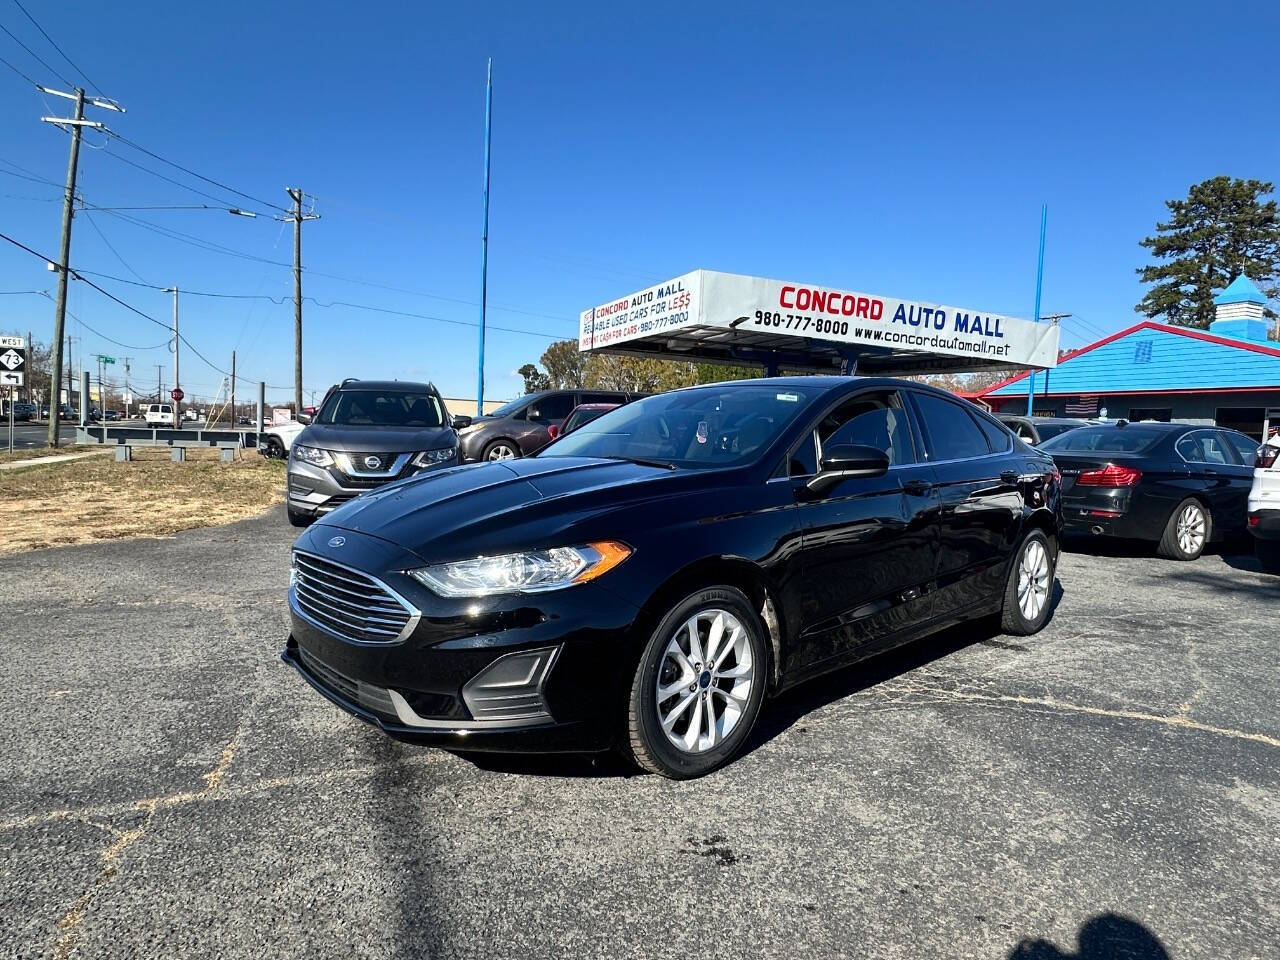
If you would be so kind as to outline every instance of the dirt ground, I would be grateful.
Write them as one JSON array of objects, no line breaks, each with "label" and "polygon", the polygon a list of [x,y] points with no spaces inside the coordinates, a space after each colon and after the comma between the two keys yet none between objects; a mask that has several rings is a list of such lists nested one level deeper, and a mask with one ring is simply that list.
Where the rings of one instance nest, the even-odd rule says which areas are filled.
[{"label": "dirt ground", "polygon": [[187,463],[172,463],[169,448],[137,452],[131,463],[118,463],[110,456],[0,471],[0,528],[7,532],[0,544],[0,553],[14,553],[32,549],[135,537],[161,537],[183,530],[223,524],[255,516],[284,499],[285,465],[245,450],[233,464],[220,463],[214,450],[189,451]]}]

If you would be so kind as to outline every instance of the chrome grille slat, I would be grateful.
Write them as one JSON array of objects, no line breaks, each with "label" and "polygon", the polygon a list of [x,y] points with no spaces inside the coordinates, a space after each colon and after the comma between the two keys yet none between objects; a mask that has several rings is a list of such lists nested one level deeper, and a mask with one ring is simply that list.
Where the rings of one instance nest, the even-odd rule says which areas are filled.
[{"label": "chrome grille slat", "polygon": [[291,592],[296,613],[324,630],[350,642],[383,644],[402,640],[415,628],[421,613],[378,579],[360,571],[311,554],[294,551],[295,570]]},{"label": "chrome grille slat", "polygon": [[298,575],[315,581],[318,585],[322,583],[325,589],[338,591],[365,601],[399,609],[399,605],[391,598],[376,597],[327,582],[317,575],[301,568]]},{"label": "chrome grille slat", "polygon": [[325,608],[340,618],[358,619],[366,624],[371,624],[394,627],[393,633],[398,633],[404,624],[405,617],[394,618],[378,617],[345,609],[317,595],[308,588],[304,588],[297,593],[302,601]]}]

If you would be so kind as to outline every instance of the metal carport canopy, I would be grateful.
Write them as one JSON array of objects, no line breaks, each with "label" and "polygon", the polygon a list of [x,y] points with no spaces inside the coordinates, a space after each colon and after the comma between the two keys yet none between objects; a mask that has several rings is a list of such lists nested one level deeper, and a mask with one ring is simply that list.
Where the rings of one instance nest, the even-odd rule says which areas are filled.
[{"label": "metal carport canopy", "polygon": [[1040,369],[1056,367],[1060,331],[1055,323],[1040,323],[979,311],[805,284],[702,270],[697,270],[582,312],[580,317],[579,351],[726,364],[761,364],[769,374],[781,369],[807,372],[906,375],[936,372]]}]

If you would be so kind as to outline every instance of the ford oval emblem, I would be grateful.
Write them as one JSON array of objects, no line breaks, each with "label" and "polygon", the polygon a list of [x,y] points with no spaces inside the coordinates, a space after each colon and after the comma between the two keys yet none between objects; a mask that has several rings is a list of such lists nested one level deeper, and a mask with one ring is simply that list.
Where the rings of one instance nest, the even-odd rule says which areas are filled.
[{"label": "ford oval emblem", "polygon": [[380,469],[382,465],[382,460],[376,456],[368,456],[364,458],[364,464],[367,469],[374,470]]},{"label": "ford oval emblem", "polygon": [[335,536],[328,540],[328,546],[334,548],[340,548],[346,543],[345,536]]}]

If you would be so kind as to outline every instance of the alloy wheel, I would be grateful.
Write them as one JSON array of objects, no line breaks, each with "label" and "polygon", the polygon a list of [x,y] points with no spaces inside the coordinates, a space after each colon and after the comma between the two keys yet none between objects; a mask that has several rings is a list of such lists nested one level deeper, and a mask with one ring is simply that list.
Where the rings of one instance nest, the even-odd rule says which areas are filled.
[{"label": "alloy wheel", "polygon": [[1018,577],[1018,603],[1023,616],[1029,621],[1035,621],[1042,611],[1048,599],[1050,583],[1050,569],[1048,555],[1043,543],[1036,538],[1028,541],[1020,559]]},{"label": "alloy wheel", "polygon": [[732,612],[718,608],[708,608],[697,612],[684,623],[667,642],[657,674],[655,702],[659,724],[671,743],[684,753],[701,753],[716,747],[737,727],[750,701],[754,676],[752,645],[745,626]]},{"label": "alloy wheel", "polygon": [[1191,556],[1196,554],[1203,548],[1206,528],[1205,517],[1202,509],[1196,504],[1192,503],[1186,505],[1179,515],[1176,528],[1176,536],[1178,545],[1184,554]]},{"label": "alloy wheel", "polygon": [[511,445],[500,443],[495,445],[488,451],[487,458],[488,461],[493,462],[516,458],[516,451]]}]

